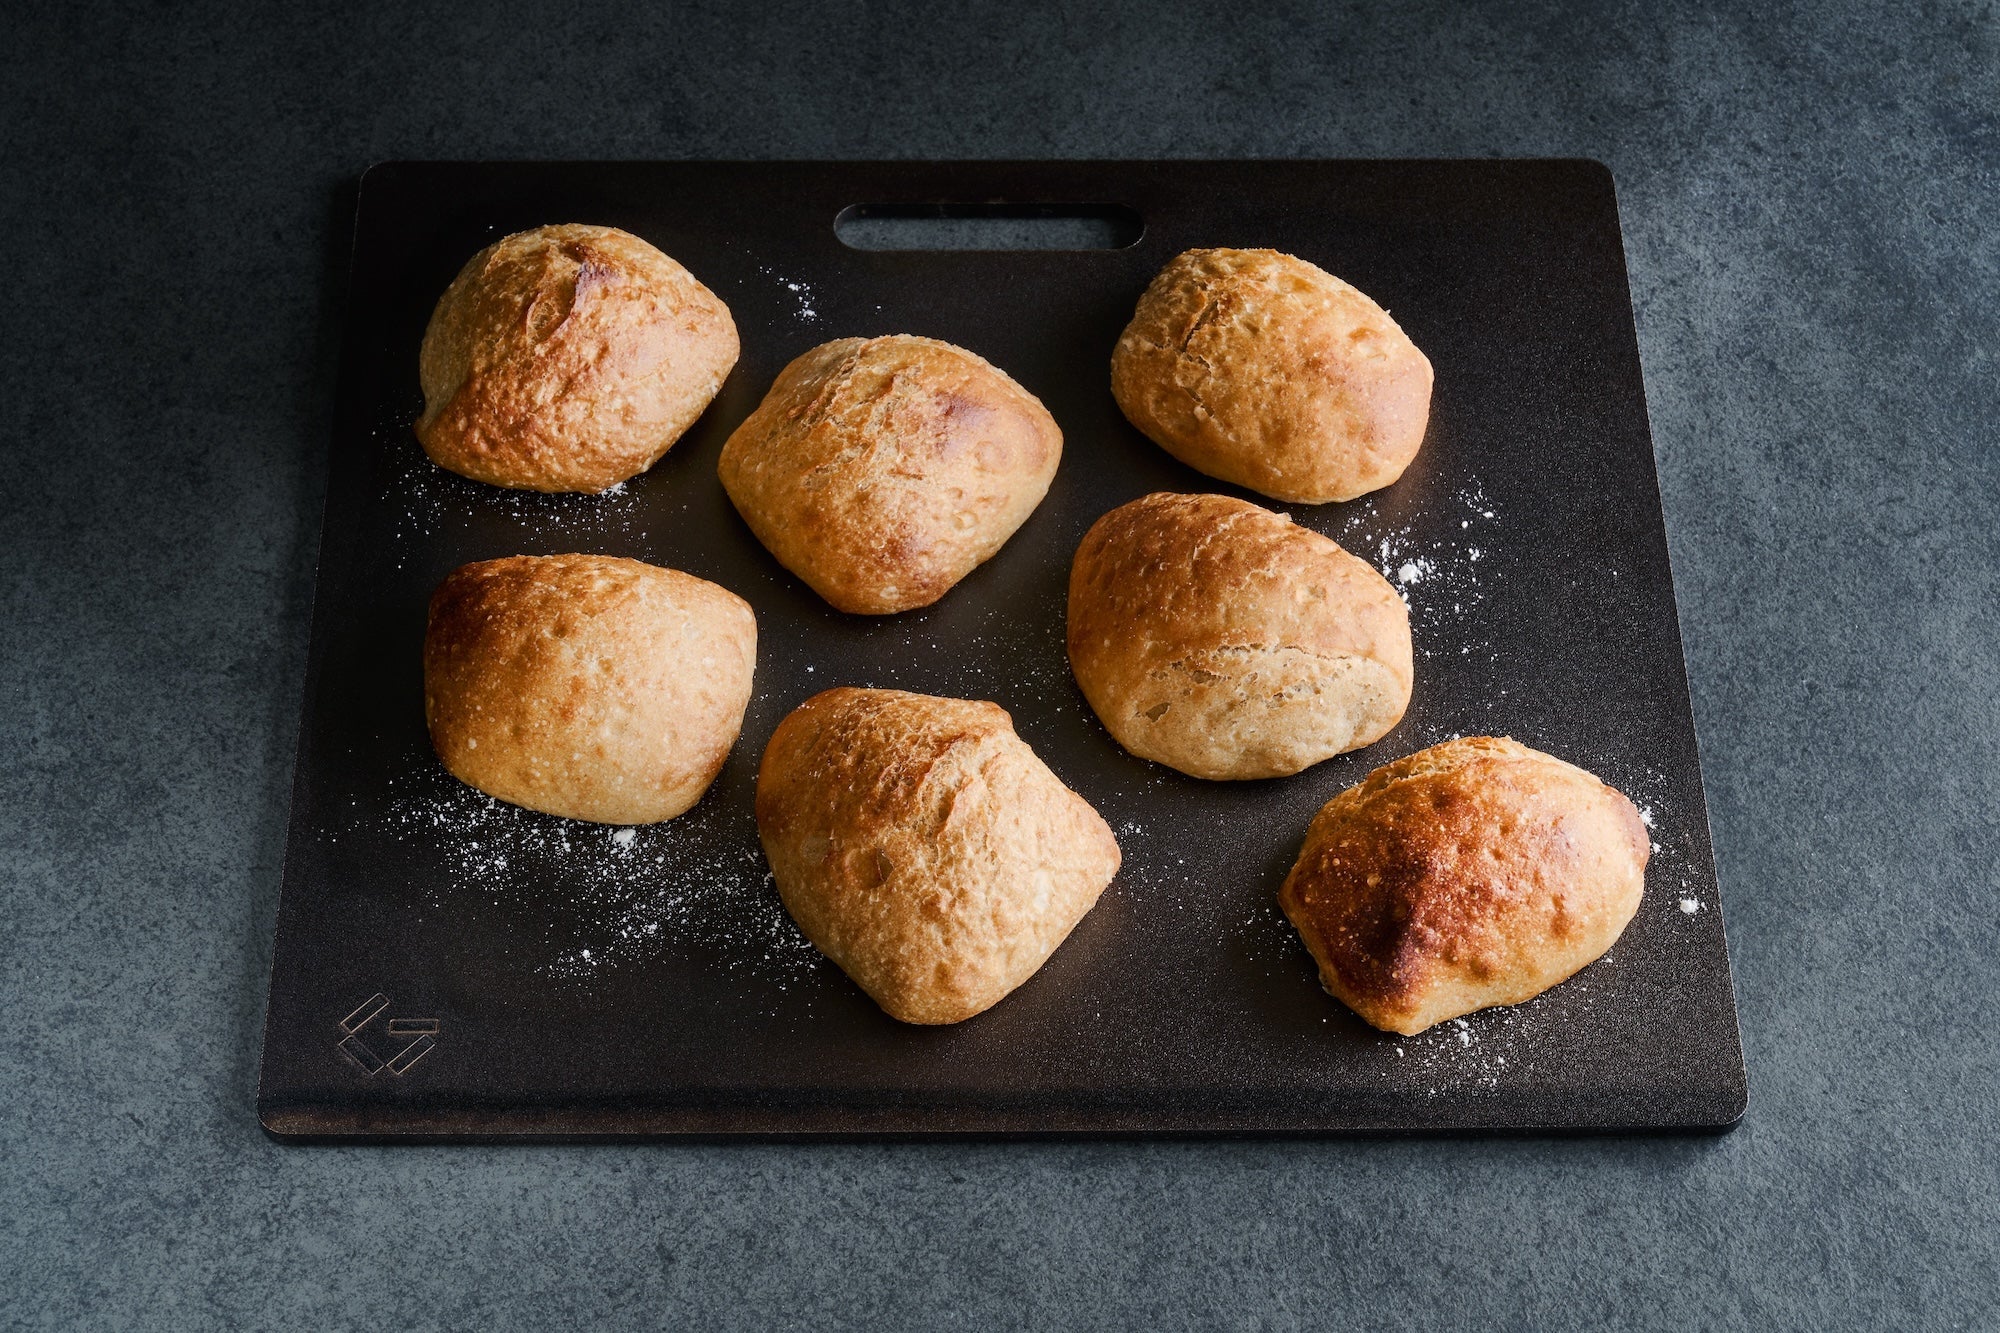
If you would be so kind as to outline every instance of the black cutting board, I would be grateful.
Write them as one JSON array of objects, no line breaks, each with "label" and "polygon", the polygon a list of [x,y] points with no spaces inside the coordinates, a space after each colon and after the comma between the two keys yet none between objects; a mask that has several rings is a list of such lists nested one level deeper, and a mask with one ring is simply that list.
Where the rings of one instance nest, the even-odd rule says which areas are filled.
[{"label": "black cutting board", "polygon": [[[1582,161],[1294,163],[387,164],[363,177],[259,1100],[262,1124],[282,1138],[829,1134],[1546,1131],[1725,1128],[1742,1114],[1745,1080],[1613,189],[1605,168]],[[1417,676],[1409,715],[1385,741],[1281,781],[1208,784],[1126,755],[1090,714],[1065,665],[1062,610],[1071,552],[1099,514],[1152,490],[1237,492],[1178,464],[1123,421],[1108,390],[1108,355],[1144,284],[1170,256],[1193,246],[1273,247],[1313,260],[1387,306],[1437,369],[1431,424],[1421,455],[1396,486],[1356,502],[1289,511],[1382,568],[1411,601]],[[751,815],[755,766],[774,725],[797,702],[839,683],[997,700],[1040,756],[1118,832],[1125,865],[1099,904],[1035,978],[989,1013],[948,1029],[893,1022],[797,935],[767,878]],[[1402,1039],[1371,1031],[1325,994],[1273,898],[1314,811],[1373,767],[1447,737],[1504,733],[1589,768],[1641,804],[1657,844],[1639,913],[1609,955],[1544,997]],[[423,729],[419,648],[428,593],[461,562],[569,550],[634,556],[720,582],[754,604],[760,633],[755,695],[726,771],[694,811],[670,823],[623,833],[491,803],[441,772]],[[714,475],[719,447],[788,360],[833,337],[904,332],[941,338],[981,353],[1040,397],[1065,430],[1065,459],[1045,502],[1000,554],[932,608],[885,619],[837,614],[768,557],[730,507]],[[619,225],[686,263],[735,313],[744,353],[712,408],[659,465],[612,495],[550,497],[492,489],[432,468],[414,440],[418,345],[433,302],[468,256],[503,233],[567,221]],[[1144,231],[1123,249],[886,251],[849,248],[834,232],[842,210],[921,211],[1085,212]]]}]

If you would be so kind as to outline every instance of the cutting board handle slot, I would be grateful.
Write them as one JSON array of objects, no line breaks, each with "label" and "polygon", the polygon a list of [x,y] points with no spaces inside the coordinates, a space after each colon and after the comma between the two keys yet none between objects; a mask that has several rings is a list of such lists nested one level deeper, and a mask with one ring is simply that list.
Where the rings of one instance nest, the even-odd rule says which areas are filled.
[{"label": "cutting board handle slot", "polygon": [[848,247],[863,250],[950,251],[959,250],[1121,250],[1137,243],[1144,234],[1144,221],[1136,211],[1123,205],[1107,203],[996,201],[969,203],[943,201],[915,203],[858,203],[842,209],[833,222],[836,235]]}]

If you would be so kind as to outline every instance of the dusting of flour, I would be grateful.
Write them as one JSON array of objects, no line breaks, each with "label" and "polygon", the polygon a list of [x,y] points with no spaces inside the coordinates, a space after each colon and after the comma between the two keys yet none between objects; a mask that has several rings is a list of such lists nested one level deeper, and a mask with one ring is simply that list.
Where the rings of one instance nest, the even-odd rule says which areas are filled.
[{"label": "dusting of flour", "polygon": [[[1409,606],[1417,656],[1421,661],[1446,655],[1494,657],[1491,641],[1468,637],[1478,607],[1486,600],[1487,554],[1493,543],[1489,534],[1500,525],[1500,514],[1477,481],[1453,493],[1451,504],[1455,524],[1438,525],[1426,518],[1385,528],[1369,500],[1348,506],[1338,529],[1328,534],[1345,548],[1371,560]],[[1441,528],[1446,536],[1419,535],[1419,530]]]},{"label": "dusting of flour", "polygon": [[421,845],[443,861],[444,876],[426,891],[433,908],[505,912],[531,938],[539,927],[549,951],[537,970],[552,977],[575,979],[605,969],[670,953],[713,952],[730,971],[748,973],[781,990],[802,979],[821,962],[779,901],[749,818],[731,802],[708,799],[675,821],[640,827],[611,827],[543,815],[494,800],[432,766],[393,782],[387,829],[399,842]]},{"label": "dusting of flour", "polygon": [[392,516],[394,564],[400,570],[427,551],[430,539],[444,530],[498,513],[542,540],[558,535],[582,546],[613,533],[630,532],[639,509],[629,483],[620,483],[596,494],[550,494],[491,486],[459,476],[429,461],[404,420],[395,429],[403,441],[391,441],[392,475],[383,498]]},{"label": "dusting of flour", "polygon": [[780,286],[797,305],[796,316],[802,323],[819,323],[822,319],[818,307],[818,299],[811,284],[802,280],[787,276],[768,266],[760,265],[757,271]]}]

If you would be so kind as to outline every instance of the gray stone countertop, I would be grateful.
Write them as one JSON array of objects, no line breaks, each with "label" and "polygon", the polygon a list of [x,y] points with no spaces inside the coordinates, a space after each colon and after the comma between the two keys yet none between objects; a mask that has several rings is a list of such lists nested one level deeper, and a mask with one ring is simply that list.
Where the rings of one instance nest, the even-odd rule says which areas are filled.
[{"label": "gray stone countertop", "polygon": [[[1835,1328],[1990,1329],[2000,1297],[2000,1039],[1995,1039],[2000,741],[2000,20],[1992,3],[1906,6],[1810,6],[633,6],[624,12],[403,4],[253,16],[234,6],[21,7],[0,96],[0,214],[15,242],[0,310],[0,849],[0,1325],[11,1328]],[[1751,1110],[1734,1134],[1687,1139],[305,1149],[278,1147],[259,1132],[252,1105],[331,404],[349,185],[378,158],[1496,156],[1594,156],[1616,172],[1750,1071]]]}]

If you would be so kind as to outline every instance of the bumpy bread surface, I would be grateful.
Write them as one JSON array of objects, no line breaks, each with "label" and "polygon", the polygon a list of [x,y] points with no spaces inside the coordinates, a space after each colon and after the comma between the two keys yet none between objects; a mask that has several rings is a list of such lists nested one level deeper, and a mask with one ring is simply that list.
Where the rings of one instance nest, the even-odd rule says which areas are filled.
[{"label": "bumpy bread surface", "polygon": [[1043,499],[1061,459],[1062,433],[1038,399],[976,354],[930,338],[900,336],[840,339],[809,351],[785,368],[757,410],[729,437],[720,456],[719,475],[727,493],[756,536],[778,560],[838,609],[852,613],[887,614],[929,605],[999,550]]},{"label": "bumpy bread surface", "polygon": [[1038,970],[1098,899],[1119,868],[1121,854],[1111,831],[1086,801],[1063,785],[1015,733],[1009,715],[995,704],[872,689],[837,688],[809,699],[780,723],[766,749],[758,777],[755,814],[780,896],[805,934],[892,1017],[915,1024],[941,1024],[962,1021],[996,1004]]},{"label": "bumpy bread surface", "polygon": [[1148,287],[1112,356],[1112,391],[1128,420],[1178,459],[1207,474],[1289,502],[1318,503],[1349,499],[1394,483],[1417,454],[1427,426],[1433,377],[1432,366],[1385,310],[1360,291],[1306,261],[1272,250],[1201,249],[1185,252],[1165,266]]},{"label": "bumpy bread surface", "polygon": [[1280,891],[1280,903],[1315,958],[1324,987],[1375,1028],[1408,1035],[1478,1009],[1526,1001],[1570,977],[1609,949],[1638,909],[1649,850],[1648,834],[1632,801],[1583,770],[1507,739],[1475,737],[1443,743],[1381,768],[1325,805],[1310,826],[1301,854]]},{"label": "bumpy bread surface", "polygon": [[427,454],[442,467],[490,484],[552,492],[603,490],[650,468],[706,409],[739,356],[738,334],[727,306],[678,263],[639,237],[608,227],[560,224],[511,235],[482,250],[467,263],[436,305],[420,351],[420,378],[427,403],[415,430]]},{"label": "bumpy bread surface", "polygon": [[594,555],[516,556],[462,566],[446,578],[431,598],[424,652],[426,714],[434,747],[448,771],[475,788],[520,806],[570,818],[617,824],[651,823],[672,818],[692,806],[718,774],[739,732],[751,690],[756,640],[755,616],[746,602],[712,582],[634,560]]},{"label": "bumpy bread surface", "polygon": [[1067,641],[1073,672],[1087,699],[1112,735],[1132,753],[1208,780],[1284,776],[1381,738],[1401,720],[1412,693],[1412,648],[1407,607],[1379,572],[1325,537],[1246,501],[1218,495],[1154,493],[1109,512],[1092,525],[1075,554],[1069,587]]}]

